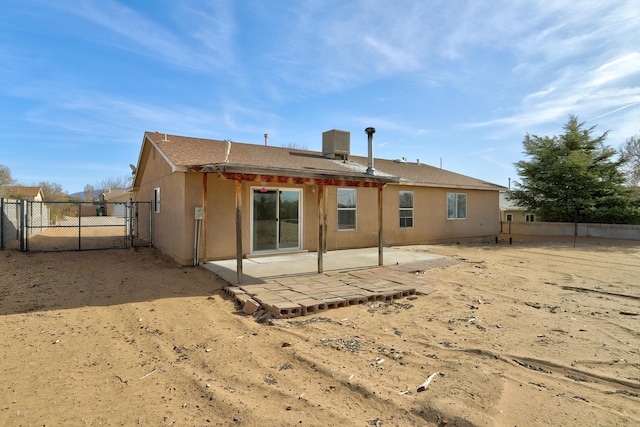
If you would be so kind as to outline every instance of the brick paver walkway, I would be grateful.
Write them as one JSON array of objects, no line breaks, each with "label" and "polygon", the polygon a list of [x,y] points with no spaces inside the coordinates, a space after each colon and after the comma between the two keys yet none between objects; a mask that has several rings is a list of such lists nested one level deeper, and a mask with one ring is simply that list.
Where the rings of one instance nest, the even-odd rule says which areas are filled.
[{"label": "brick paver walkway", "polygon": [[329,273],[307,276],[284,277],[269,280],[264,283],[226,287],[224,291],[242,306],[244,312],[250,314],[262,308],[271,312],[278,318],[287,318],[317,313],[329,309],[375,301],[389,301],[413,295],[426,295],[436,290],[425,286],[435,281],[420,274],[380,267],[371,269],[334,273]]}]

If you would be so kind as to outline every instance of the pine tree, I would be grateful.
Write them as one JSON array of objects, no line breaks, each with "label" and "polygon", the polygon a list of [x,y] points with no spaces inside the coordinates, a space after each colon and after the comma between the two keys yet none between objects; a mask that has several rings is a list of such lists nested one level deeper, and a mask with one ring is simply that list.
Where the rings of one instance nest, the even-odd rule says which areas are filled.
[{"label": "pine tree", "polygon": [[571,115],[564,129],[564,134],[557,136],[548,136],[526,135],[523,144],[525,153],[531,159],[517,162],[515,166],[521,178],[520,182],[515,184],[516,190],[511,192],[509,198],[518,205],[537,214],[543,221],[560,222],[573,222],[608,223],[640,223],[640,205],[638,200],[625,185],[625,175],[622,169],[628,159],[621,157],[614,159],[617,153],[613,148],[603,145],[608,132],[596,137],[591,137],[596,126],[586,129],[576,116]]}]

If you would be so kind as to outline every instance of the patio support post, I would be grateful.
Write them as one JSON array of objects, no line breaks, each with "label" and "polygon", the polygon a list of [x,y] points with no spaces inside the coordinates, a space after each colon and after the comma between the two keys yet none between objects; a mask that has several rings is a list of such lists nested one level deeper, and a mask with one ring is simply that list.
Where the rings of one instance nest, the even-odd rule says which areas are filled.
[{"label": "patio support post", "polygon": [[241,213],[242,201],[242,180],[236,180],[235,183],[236,209],[236,246],[237,268],[237,283],[240,284],[242,283],[243,273],[243,269],[242,258],[243,254],[242,245],[242,217]]},{"label": "patio support post", "polygon": [[324,185],[317,185],[318,201],[318,241],[317,245],[318,267],[318,274],[323,274],[323,264],[324,242]]},{"label": "patio support post", "polygon": [[323,242],[323,252],[327,254],[327,247],[328,249],[327,240],[327,223],[328,201],[328,196],[327,198],[328,191],[328,187],[324,186],[323,187],[323,210],[324,208],[323,217],[323,221],[322,219],[324,233],[323,236],[324,237]]},{"label": "patio support post", "polygon": [[379,266],[383,266],[383,232],[383,186],[378,186],[378,223],[379,227],[378,232],[378,262]]}]

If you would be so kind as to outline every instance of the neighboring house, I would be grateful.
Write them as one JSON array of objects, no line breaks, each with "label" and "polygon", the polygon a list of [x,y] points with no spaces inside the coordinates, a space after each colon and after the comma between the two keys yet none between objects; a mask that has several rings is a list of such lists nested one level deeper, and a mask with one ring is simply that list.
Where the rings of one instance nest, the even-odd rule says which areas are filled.
[{"label": "neighboring house", "polygon": [[[132,199],[133,195],[130,189],[106,189],[104,190],[98,190],[94,191],[93,201],[85,201],[81,204],[80,211],[80,216],[84,217],[93,216],[107,216],[126,217],[126,203]],[[86,199],[85,193],[78,193]]]},{"label": "neighboring house", "polygon": [[108,189],[103,191],[104,197],[104,201],[108,202],[105,207],[106,209],[106,215],[110,216],[125,217],[126,215],[126,204],[132,199],[133,195],[132,191],[129,189]]},{"label": "neighboring house", "polygon": [[508,222],[510,221],[517,222],[535,222],[535,214],[529,212],[525,209],[517,205],[512,201],[508,199],[508,191],[500,191],[500,220]]},{"label": "neighboring house", "polygon": [[495,213],[499,206],[499,192],[503,187],[417,162],[376,159],[350,155],[350,136],[348,132],[332,130],[322,134],[323,152],[223,141],[146,132],[144,136],[133,183],[134,200],[152,201],[154,245],[183,264],[205,260],[227,259],[286,251],[317,251],[320,260],[322,251],[390,245],[422,244],[473,238],[495,238],[501,229]]},{"label": "neighboring house", "polygon": [[6,186],[1,189],[2,197],[14,199],[24,199],[32,201],[42,201],[44,198],[44,194],[41,187],[33,186]]}]

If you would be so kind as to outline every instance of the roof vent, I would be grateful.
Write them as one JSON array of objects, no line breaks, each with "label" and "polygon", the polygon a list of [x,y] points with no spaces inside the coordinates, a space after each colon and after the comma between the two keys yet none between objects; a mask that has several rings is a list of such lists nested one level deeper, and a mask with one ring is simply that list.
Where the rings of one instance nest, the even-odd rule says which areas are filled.
[{"label": "roof vent", "polygon": [[334,158],[338,157],[345,159],[350,155],[350,131],[334,130],[323,132],[322,137],[323,149],[322,154],[327,157]]}]

